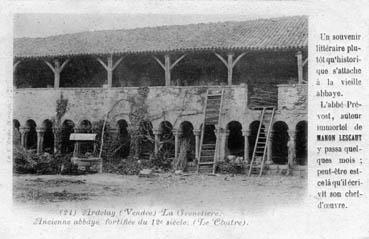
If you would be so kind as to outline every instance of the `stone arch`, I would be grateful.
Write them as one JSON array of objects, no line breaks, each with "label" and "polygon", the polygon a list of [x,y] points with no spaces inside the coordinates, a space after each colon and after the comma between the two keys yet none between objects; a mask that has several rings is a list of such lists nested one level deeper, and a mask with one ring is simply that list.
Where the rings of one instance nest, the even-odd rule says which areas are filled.
[{"label": "stone arch", "polygon": [[130,137],[128,129],[128,124],[126,120],[125,119],[121,119],[117,121],[118,134],[119,148],[116,154],[116,155],[120,157],[125,158],[129,156],[130,148]]},{"label": "stone arch", "polygon": [[78,127],[79,133],[92,133],[92,125],[91,121],[90,121],[86,119],[85,120],[81,120],[79,123]]},{"label": "stone arch", "polygon": [[[194,127],[192,123],[188,121],[184,121],[180,123],[179,129],[181,133],[179,139],[179,143],[178,150],[179,154],[184,153],[186,154],[187,162],[188,163],[192,163],[194,162],[196,158],[195,151],[195,146],[196,148],[195,142]],[[187,152],[182,152],[185,143],[189,143],[189,147],[187,148]]]},{"label": "stone arch", "polygon": [[27,119],[25,126],[29,129],[26,136],[26,144],[25,142],[26,149],[36,150],[37,148],[37,134],[36,129],[37,125],[35,121],[33,119],[29,119],[28,121]]},{"label": "stone arch", "polygon": [[[249,128],[249,134],[248,138],[249,144],[249,159],[251,160],[253,154],[256,141],[256,137],[257,137],[258,130],[260,123],[260,121],[254,121],[250,123]],[[265,134],[265,127],[263,124],[261,127],[261,134]]]},{"label": "stone arch", "polygon": [[20,126],[21,126],[19,121],[17,119],[13,119],[13,128],[18,130],[19,131],[20,130]]},{"label": "stone arch", "polygon": [[62,124],[61,129],[61,153],[65,154],[70,153],[72,153],[74,149],[74,143],[68,138],[70,138],[70,134],[75,132],[75,125],[73,121],[71,120],[66,119]]},{"label": "stone arch", "polygon": [[42,125],[44,129],[43,141],[42,150],[43,152],[52,153],[54,152],[54,140],[53,125],[52,121],[48,119],[47,119],[43,121]]},{"label": "stone arch", "polygon": [[306,165],[307,163],[308,140],[307,138],[308,130],[308,126],[307,121],[301,121],[296,124],[295,140],[295,145],[296,163],[299,165]]},{"label": "stone arch", "polygon": [[160,143],[159,148],[159,152],[163,153],[163,156],[166,158],[170,158],[174,157],[175,151],[173,129],[173,125],[168,121],[162,121],[159,125],[160,136],[159,137]]},{"label": "stone arch", "polygon": [[272,143],[272,159],[273,163],[278,164],[287,164],[288,160],[288,143],[289,139],[288,130],[288,126],[285,122],[281,121],[278,121],[273,124]]},{"label": "stone arch", "polygon": [[228,150],[228,154],[233,155],[244,157],[244,144],[245,143],[243,134],[242,133],[242,126],[240,122],[236,121],[232,121],[228,123],[226,127],[229,133],[228,138],[226,145]]},{"label": "stone arch", "polygon": [[17,119],[13,119],[13,144],[17,145],[21,145],[21,140],[20,127],[20,123]]}]

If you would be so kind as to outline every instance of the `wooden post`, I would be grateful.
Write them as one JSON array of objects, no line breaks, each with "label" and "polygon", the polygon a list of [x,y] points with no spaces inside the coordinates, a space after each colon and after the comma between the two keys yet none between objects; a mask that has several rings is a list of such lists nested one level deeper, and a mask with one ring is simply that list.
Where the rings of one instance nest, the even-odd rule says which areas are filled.
[{"label": "wooden post", "polygon": [[60,61],[57,59],[54,60],[54,65],[53,65],[49,62],[45,60],[45,62],[52,71],[53,71],[54,75],[54,88],[57,89],[59,88],[60,84],[60,74],[66,65],[69,61],[69,59],[65,60],[60,66]]},{"label": "wooden post", "polygon": [[164,65],[158,58],[154,56],[153,57],[164,70],[165,74],[165,86],[170,86],[171,84],[171,71],[175,66],[176,65],[186,56],[185,54],[181,56],[172,64],[170,62],[170,55],[168,54],[167,53],[164,57]]},{"label": "wooden post", "polygon": [[101,58],[97,58],[97,61],[106,69],[107,73],[107,82],[108,88],[110,88],[112,87],[113,77],[113,72],[116,68],[121,62],[124,58],[125,57],[120,57],[114,64],[113,59],[113,55],[109,55],[107,58],[107,64],[105,64],[105,63]]},{"label": "wooden post", "polygon": [[226,60],[219,54],[215,52],[214,54],[220,59],[227,68],[228,72],[228,77],[227,81],[229,86],[232,85],[233,73],[233,69],[234,67],[239,61],[246,53],[241,53],[234,61],[233,59],[234,53],[231,52],[227,54],[227,60]]},{"label": "wooden post", "polygon": [[303,52],[299,51],[296,53],[297,61],[298,77],[298,84],[302,84],[303,80],[303,68],[302,53]]}]

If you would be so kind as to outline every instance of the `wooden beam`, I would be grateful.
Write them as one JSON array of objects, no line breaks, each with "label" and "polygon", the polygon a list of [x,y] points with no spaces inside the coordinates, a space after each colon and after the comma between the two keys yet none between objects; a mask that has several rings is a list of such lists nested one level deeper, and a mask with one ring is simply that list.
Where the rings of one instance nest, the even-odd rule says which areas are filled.
[{"label": "wooden beam", "polygon": [[97,61],[108,71],[108,67],[101,58],[97,57]]},{"label": "wooden beam", "polygon": [[164,70],[165,70],[165,66],[164,65],[160,60],[160,58],[159,60],[156,56],[152,56]]},{"label": "wooden beam", "polygon": [[246,53],[241,53],[234,61],[232,67],[234,67],[242,57],[246,55]]},{"label": "wooden beam", "polygon": [[170,86],[171,82],[171,76],[170,72],[171,68],[170,58],[169,54],[166,54],[164,57],[165,63],[164,61],[165,71],[165,86]]},{"label": "wooden beam", "polygon": [[303,67],[302,56],[302,52],[300,51],[299,50],[296,54],[297,59],[297,63],[298,77],[298,84],[302,84],[303,82]]},{"label": "wooden beam", "polygon": [[229,86],[233,85],[232,84],[233,68],[233,58],[234,54],[232,53],[228,53],[227,58],[227,63],[228,73],[228,77],[227,81]]},{"label": "wooden beam", "polygon": [[[164,57],[164,65],[157,57],[153,56],[153,57],[164,70],[165,76],[165,86],[170,86],[171,80],[171,75],[170,73],[171,69],[170,58],[169,54],[166,54]],[[175,63],[176,65],[179,61],[176,63]],[[174,63],[173,66],[174,68]]]},{"label": "wooden beam", "polygon": [[60,84],[60,74],[65,67],[69,61],[69,59],[65,60],[62,64],[59,63],[61,62],[57,59],[54,60],[54,65],[47,61],[46,60],[44,61],[53,72],[54,74],[54,88],[57,89],[59,88]]},{"label": "wooden beam", "polygon": [[219,54],[215,52],[214,54],[223,62],[226,67],[228,67],[228,64],[226,60]]},{"label": "wooden beam", "polygon": [[121,62],[124,58],[125,57],[120,57],[114,65],[113,62],[113,55],[109,55],[107,58],[107,64],[100,58],[98,57],[96,58],[99,63],[104,67],[107,72],[107,84],[110,89],[112,86],[113,76],[113,72],[116,68]]},{"label": "wooden beam", "polygon": [[15,72],[17,67],[20,63],[22,61],[16,61],[15,63],[14,61],[13,68],[13,72]]},{"label": "wooden beam", "polygon": [[308,58],[306,58],[303,62],[303,64],[302,62],[303,68],[308,62]]},{"label": "wooden beam", "polygon": [[121,62],[124,58],[125,57],[120,57],[116,62],[115,64],[114,62],[113,69],[112,68],[113,72],[116,68]]},{"label": "wooden beam", "polygon": [[175,66],[176,65],[187,55],[185,54],[181,56],[170,66],[170,70],[172,70]]}]

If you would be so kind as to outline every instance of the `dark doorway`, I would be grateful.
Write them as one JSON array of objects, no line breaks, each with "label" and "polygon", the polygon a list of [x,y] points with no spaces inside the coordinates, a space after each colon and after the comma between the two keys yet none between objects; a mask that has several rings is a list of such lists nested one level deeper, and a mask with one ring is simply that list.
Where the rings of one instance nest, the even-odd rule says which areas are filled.
[{"label": "dark doorway", "polygon": [[300,121],[296,126],[295,148],[296,152],[296,163],[299,165],[307,165],[307,150],[308,146],[307,135],[308,130],[307,127],[307,122],[305,121]]},{"label": "dark doorway", "polygon": [[286,164],[288,161],[288,146],[287,146],[289,139],[288,131],[288,127],[286,123],[281,121],[279,121],[274,123],[273,127],[272,144],[272,159],[273,163],[278,164]]}]

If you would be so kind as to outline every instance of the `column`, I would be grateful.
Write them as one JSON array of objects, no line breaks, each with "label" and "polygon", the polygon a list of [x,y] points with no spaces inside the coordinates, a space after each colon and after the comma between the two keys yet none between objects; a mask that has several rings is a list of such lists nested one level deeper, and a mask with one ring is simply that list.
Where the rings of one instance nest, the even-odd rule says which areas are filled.
[{"label": "column", "polygon": [[274,131],[272,129],[271,131],[268,139],[267,150],[267,164],[271,164],[272,162],[272,139]]},{"label": "column", "polygon": [[244,130],[242,131],[244,138],[244,161],[248,163],[249,163],[249,144],[248,139],[250,132],[249,130]]},{"label": "column", "polygon": [[221,146],[219,158],[221,159],[223,159],[225,158],[227,153],[229,153],[228,147],[227,143],[228,145],[228,140],[230,132],[229,130],[221,129],[221,133],[220,131],[221,136],[222,137],[220,137],[222,141],[219,141],[222,143],[220,144]]},{"label": "column", "polygon": [[200,155],[199,156],[200,148],[200,138],[201,130],[197,129],[198,130],[193,130],[193,132],[195,136],[195,156],[197,160],[199,159]]},{"label": "column", "polygon": [[29,127],[20,127],[21,141],[21,146],[25,148],[26,148],[27,142],[27,135],[30,129]]},{"label": "column", "polygon": [[182,132],[178,129],[173,129],[173,134],[175,137],[175,153],[174,157],[177,158],[179,151],[179,136],[180,136]]},{"label": "column", "polygon": [[37,152],[38,154],[43,152],[43,148],[44,138],[45,128],[41,127],[37,127],[36,129],[37,135]]},{"label": "column", "polygon": [[60,146],[61,144],[60,139],[61,141],[60,137],[61,127],[55,126],[51,129],[53,130],[54,138],[54,153],[59,152],[60,152]]},{"label": "column", "polygon": [[[221,128],[216,128],[214,131],[216,137],[216,141],[215,156],[215,160],[216,158],[215,162],[218,162],[220,157],[221,147],[219,146],[223,145],[221,143],[222,139],[221,141]],[[224,150],[224,147],[223,148]]]},{"label": "column", "polygon": [[159,129],[153,129],[154,139],[154,151],[155,155],[158,153],[160,140],[159,138],[160,134],[161,133]]},{"label": "column", "polygon": [[288,163],[289,167],[292,167],[294,165],[295,157],[295,130],[288,130],[289,137],[288,148]]},{"label": "column", "polygon": [[298,84],[302,84],[303,80],[303,69],[302,52],[300,51],[299,50],[296,54],[297,61],[298,77]]}]

